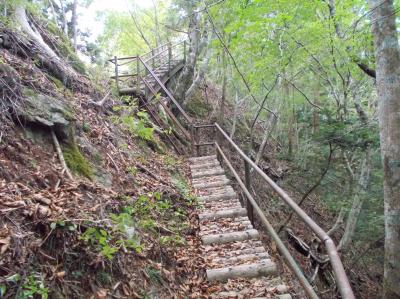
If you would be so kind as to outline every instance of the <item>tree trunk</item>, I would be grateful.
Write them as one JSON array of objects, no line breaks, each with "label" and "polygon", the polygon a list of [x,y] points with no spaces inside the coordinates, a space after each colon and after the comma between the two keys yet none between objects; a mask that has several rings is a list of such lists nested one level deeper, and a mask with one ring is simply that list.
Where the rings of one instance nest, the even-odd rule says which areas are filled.
[{"label": "tree trunk", "polygon": [[258,165],[261,160],[262,157],[266,147],[269,137],[274,129],[277,122],[277,119],[276,114],[272,114],[272,112],[269,116],[267,127],[265,131],[263,139],[260,147],[258,152],[256,156],[255,163]]},{"label": "tree trunk", "polygon": [[220,122],[222,123],[224,118],[225,106],[226,101],[227,85],[227,70],[226,55],[225,50],[223,50],[222,57],[223,70],[222,75],[223,76],[222,89],[221,103],[219,117]]},{"label": "tree trunk", "polygon": [[73,4],[72,17],[71,22],[72,22],[73,40],[73,47],[76,53],[77,51],[77,14],[78,0],[74,0]]},{"label": "tree trunk", "polygon": [[21,31],[23,31],[35,45],[31,51],[36,54],[39,61],[46,69],[49,72],[63,83],[67,87],[73,88],[76,82],[78,81],[82,87],[82,82],[72,67],[59,58],[57,54],[47,45],[40,34],[37,29],[29,24],[28,19],[24,5],[18,5],[15,9],[15,18],[20,27]]},{"label": "tree trunk", "polygon": [[63,2],[63,0],[59,0],[60,7],[62,18],[62,28],[65,35],[66,36],[68,37],[68,27],[66,14],[65,9]]},{"label": "tree trunk", "polygon": [[191,85],[193,81],[198,54],[200,39],[200,17],[198,13],[194,13],[190,18],[189,27],[189,51],[187,56],[187,60],[184,68],[181,74],[178,79],[178,83],[175,91],[175,95],[182,104],[185,100],[185,94],[188,89]]},{"label": "tree trunk", "polygon": [[370,0],[369,3],[372,10],[371,16],[375,50],[377,85],[377,89],[379,101],[379,109],[378,116],[380,124],[380,131],[381,153],[383,165],[384,179],[385,235],[384,286],[384,299],[391,299],[400,298],[400,53],[396,23],[396,12],[394,8],[392,0],[383,1],[379,0]]},{"label": "tree trunk", "polygon": [[367,149],[362,163],[360,175],[357,188],[355,191],[352,206],[347,219],[345,231],[342,238],[339,243],[338,250],[346,250],[349,245],[350,244],[355,232],[357,221],[361,212],[362,206],[365,199],[368,193],[368,188],[370,180],[371,164],[370,149]]},{"label": "tree trunk", "polygon": [[203,61],[200,67],[199,68],[198,73],[195,80],[194,80],[192,84],[186,92],[185,95],[185,99],[183,103],[183,107],[184,105],[185,107],[192,97],[192,96],[196,90],[201,84],[204,80],[207,70],[211,56],[212,51],[209,47],[207,50],[206,56]]}]

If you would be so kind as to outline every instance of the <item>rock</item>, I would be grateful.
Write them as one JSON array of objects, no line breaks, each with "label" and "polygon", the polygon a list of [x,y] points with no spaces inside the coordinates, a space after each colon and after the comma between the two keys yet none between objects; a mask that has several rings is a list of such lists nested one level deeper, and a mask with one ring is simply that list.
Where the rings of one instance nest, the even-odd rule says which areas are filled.
[{"label": "rock", "polygon": [[75,121],[73,110],[68,104],[54,97],[38,93],[30,89],[24,89],[23,92],[24,100],[23,104],[17,113],[19,118],[23,120],[25,123],[36,124],[47,127],[53,128],[61,138],[67,138],[69,134],[71,123]]}]

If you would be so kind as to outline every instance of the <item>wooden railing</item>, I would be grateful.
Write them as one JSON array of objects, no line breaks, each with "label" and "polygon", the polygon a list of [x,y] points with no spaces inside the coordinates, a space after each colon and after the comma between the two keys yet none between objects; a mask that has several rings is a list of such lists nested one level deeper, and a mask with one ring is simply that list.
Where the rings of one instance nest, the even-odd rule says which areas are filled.
[{"label": "wooden railing", "polygon": [[185,62],[187,49],[186,40],[171,44],[173,43],[168,43],[153,49],[145,54],[138,56],[140,55],[125,57],[118,57],[116,56],[108,61],[113,64],[113,76],[110,77],[115,80],[116,86],[119,91],[123,88],[134,88],[136,95],[145,90],[144,85],[141,85],[142,81],[142,78],[146,78],[149,74],[147,68],[143,67],[143,63],[150,66],[154,72],[162,67],[168,67],[168,74],[172,71],[175,62],[180,61]]},{"label": "wooden railing", "polygon": [[[209,146],[211,143],[215,148],[219,160],[227,166],[235,178],[246,197],[246,206],[249,217],[253,223],[254,215],[254,211],[259,221],[266,229],[269,235],[274,241],[279,251],[292,271],[295,275],[309,298],[316,299],[318,296],[299,266],[265,215],[265,214],[251,194],[251,173],[252,169],[266,182],[293,211],[299,218],[317,237],[324,246],[330,262],[341,298],[346,299],[355,299],[354,295],[334,242],[326,232],[302,209],[298,206],[296,202],[251,160],[217,123],[210,125],[193,126],[196,128],[194,132],[198,135],[199,129],[208,128],[214,128],[215,134],[212,142],[196,143],[196,153],[198,154],[201,146]],[[243,159],[244,167],[244,181],[235,169],[222,148],[222,144],[227,142],[237,155]],[[197,135],[193,139],[198,140]]]}]

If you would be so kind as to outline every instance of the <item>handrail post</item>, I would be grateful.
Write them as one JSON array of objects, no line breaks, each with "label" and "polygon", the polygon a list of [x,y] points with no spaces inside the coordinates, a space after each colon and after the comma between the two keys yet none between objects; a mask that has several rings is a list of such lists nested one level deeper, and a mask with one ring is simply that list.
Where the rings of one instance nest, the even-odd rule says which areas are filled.
[{"label": "handrail post", "polygon": [[[245,183],[246,189],[250,191],[251,189],[251,168],[249,163],[245,160],[244,159],[245,177]],[[253,207],[248,199],[246,199],[246,207],[248,216],[250,221],[253,226],[254,224],[254,218]]]},{"label": "handrail post", "polygon": [[195,134],[194,125],[192,124],[190,124],[190,128],[191,142],[191,151],[193,156],[195,153],[195,142],[196,144],[195,138]]},{"label": "handrail post", "polygon": [[139,56],[137,55],[137,79],[136,77],[137,81],[136,83],[137,85],[137,95],[141,94],[140,93],[140,60],[138,58]]},{"label": "handrail post", "polygon": [[187,43],[185,39],[183,46],[183,59],[186,64],[186,53]]},{"label": "handrail post", "polygon": [[199,146],[200,141],[199,136],[200,138],[199,133],[199,128],[197,127],[195,127],[195,140],[196,152],[196,156],[199,157],[200,155],[200,144]]},{"label": "handrail post", "polygon": [[172,51],[171,42],[169,42],[168,45],[168,76],[170,76],[171,72],[171,65],[172,55]]},{"label": "handrail post", "polygon": [[115,74],[116,86],[119,93],[120,88],[119,87],[119,75],[118,64],[118,60],[117,56],[114,56],[115,72]]}]

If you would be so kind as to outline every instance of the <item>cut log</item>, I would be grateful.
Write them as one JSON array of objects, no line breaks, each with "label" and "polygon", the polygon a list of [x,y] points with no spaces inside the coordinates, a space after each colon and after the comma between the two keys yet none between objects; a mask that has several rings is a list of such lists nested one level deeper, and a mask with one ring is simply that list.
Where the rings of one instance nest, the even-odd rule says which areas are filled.
[{"label": "cut log", "polygon": [[215,187],[221,187],[229,185],[230,183],[229,179],[227,179],[223,180],[214,182],[209,182],[198,184],[193,184],[193,188],[198,189],[207,189]]},{"label": "cut log", "polygon": [[[227,253],[222,253],[225,255],[222,257],[233,257],[242,254],[254,254],[259,253],[266,252],[264,248],[265,247],[260,246],[258,247],[250,248],[232,251],[228,251]],[[221,257],[221,252],[219,251],[217,251],[213,253],[209,253],[207,256],[211,258],[217,257]]]},{"label": "cut log", "polygon": [[203,208],[207,209],[220,208],[218,209],[226,208],[224,209],[229,208],[234,206],[241,207],[242,207],[240,202],[238,199],[234,199],[232,200],[228,200],[210,201],[199,201],[199,202]]},{"label": "cut log", "polygon": [[222,175],[220,174],[221,175],[211,176],[196,178],[197,179],[193,178],[192,180],[192,183],[193,185],[205,183],[210,182],[222,181],[227,180],[227,178],[223,173]]},{"label": "cut log", "polygon": [[191,171],[197,171],[201,169],[205,169],[217,167],[220,167],[220,164],[221,163],[213,161],[215,162],[205,162],[201,164],[193,164],[189,165]]},{"label": "cut log", "polygon": [[223,210],[211,213],[205,213],[199,214],[199,217],[200,221],[213,219],[211,220],[214,220],[224,218],[234,218],[242,216],[243,217],[247,215],[247,210],[244,208],[237,208],[239,209],[235,209]]},{"label": "cut log", "polygon": [[227,264],[231,264],[241,262],[259,260],[263,260],[268,259],[269,256],[267,252],[262,252],[260,253],[250,254],[246,254],[230,257],[221,257],[213,259],[213,263]]},{"label": "cut log", "polygon": [[202,162],[207,161],[217,161],[218,163],[217,156],[215,155],[209,155],[211,156],[194,157],[188,158],[188,161],[194,163]]},{"label": "cut log", "polygon": [[275,299],[292,299],[292,296],[289,294],[283,294],[281,295],[277,295],[276,294]]},{"label": "cut log", "polygon": [[215,194],[203,196],[200,196],[199,199],[201,201],[208,202],[206,201],[211,201],[226,200],[233,199],[237,198],[237,195],[233,190],[227,189],[227,191]]},{"label": "cut log", "polygon": [[224,170],[221,168],[214,168],[216,169],[211,169],[199,172],[192,172],[192,178],[195,179],[203,177],[215,176],[224,174]]},{"label": "cut log", "polygon": [[223,202],[213,202],[218,204],[207,204],[209,205],[203,204],[202,206],[204,211],[208,213],[213,212],[215,212],[225,210],[239,209],[242,208],[242,207],[239,201],[229,201],[225,203]]},{"label": "cut log", "polygon": [[267,260],[260,263],[251,264],[247,265],[241,265],[233,267],[213,269],[206,271],[208,280],[211,281],[227,281],[228,279],[241,278],[251,278],[270,275],[276,273],[277,269],[276,264],[269,260]]},{"label": "cut log", "polygon": [[219,244],[229,243],[232,242],[248,240],[255,239],[259,239],[259,234],[257,230],[253,229],[251,230],[243,231],[239,232],[235,232],[224,234],[218,234],[208,235],[204,236],[201,238],[204,245]]}]

